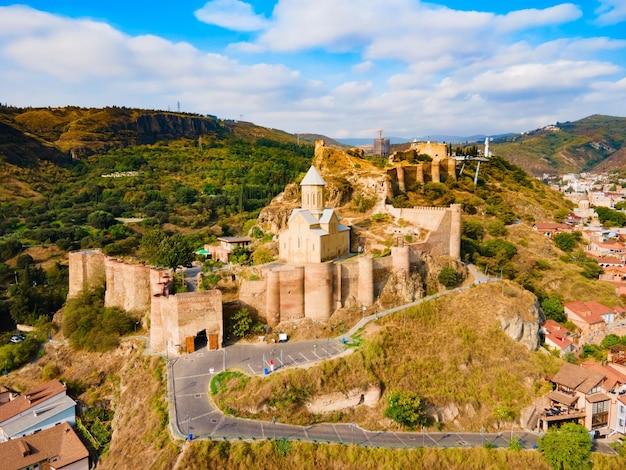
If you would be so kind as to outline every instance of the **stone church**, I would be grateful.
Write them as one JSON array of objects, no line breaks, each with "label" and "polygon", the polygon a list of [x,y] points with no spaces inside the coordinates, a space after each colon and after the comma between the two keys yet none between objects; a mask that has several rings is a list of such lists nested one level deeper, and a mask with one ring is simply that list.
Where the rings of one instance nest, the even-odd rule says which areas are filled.
[{"label": "stone church", "polygon": [[340,216],[332,209],[324,207],[324,188],[326,183],[315,167],[311,166],[301,183],[302,202],[300,208],[293,211],[287,223],[287,228],[279,234],[279,243],[280,261],[288,264],[320,263],[341,257],[350,253],[350,229],[340,223]]}]

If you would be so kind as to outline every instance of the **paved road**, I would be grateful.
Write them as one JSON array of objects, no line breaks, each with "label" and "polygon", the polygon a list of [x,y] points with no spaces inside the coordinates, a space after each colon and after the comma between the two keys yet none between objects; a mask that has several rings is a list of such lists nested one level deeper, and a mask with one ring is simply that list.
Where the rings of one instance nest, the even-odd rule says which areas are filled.
[{"label": "paved road", "polygon": [[[235,439],[255,440],[273,438],[282,438],[315,442],[331,442],[378,447],[457,446],[477,446],[489,442],[499,447],[507,446],[511,433],[490,433],[480,434],[466,433],[378,432],[366,431],[353,424],[320,424],[309,426],[294,426],[276,422],[242,419],[225,416],[213,406],[208,397],[209,382],[215,374],[223,370],[225,360],[226,368],[248,369],[256,374],[260,373],[264,353],[267,363],[272,356],[280,368],[280,350],[285,366],[311,364],[328,354],[331,358],[344,351],[343,345],[336,339],[274,345],[237,345],[226,348],[226,355],[221,351],[201,351],[174,359],[170,364],[171,377],[169,392],[175,396],[173,425],[175,431],[181,438],[192,434],[194,438]],[[537,437],[535,433],[515,432],[526,449],[536,445]]]},{"label": "paved road", "polygon": [[[352,335],[366,324],[381,317],[438,297],[467,289],[463,287],[424,298],[410,304],[374,314],[364,318],[345,335],[335,338],[273,344],[236,344],[217,351],[202,350],[175,358],[168,363],[168,399],[170,403],[170,416],[174,433],[183,439],[190,435],[195,438],[257,440],[281,438],[314,442],[353,444],[362,446],[400,448],[426,446],[450,447],[455,446],[481,446],[489,442],[497,447],[507,447],[512,435],[517,436],[522,446],[528,449],[536,446],[538,434],[532,432],[474,433],[418,432],[398,432],[366,431],[353,424],[335,424],[327,423],[308,426],[295,426],[277,422],[253,420],[229,417],[214,407],[208,395],[210,382],[214,375],[229,368],[237,368],[253,375],[263,375],[266,369],[270,370],[272,361],[276,372],[287,367],[305,367],[347,352],[343,340],[349,341]],[[599,441],[595,450],[603,453],[616,454],[606,443]],[[481,278],[480,282],[492,282],[496,279]]]}]

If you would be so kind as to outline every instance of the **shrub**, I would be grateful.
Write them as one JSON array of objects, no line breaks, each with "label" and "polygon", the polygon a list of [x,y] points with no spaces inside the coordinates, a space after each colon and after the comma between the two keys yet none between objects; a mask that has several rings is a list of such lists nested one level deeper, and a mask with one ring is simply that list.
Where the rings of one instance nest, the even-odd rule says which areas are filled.
[{"label": "shrub", "polygon": [[574,250],[578,243],[577,237],[573,234],[569,233],[559,233],[553,236],[553,240],[558,248],[566,252],[570,252]]},{"label": "shrub", "polygon": [[438,276],[439,282],[447,288],[451,289],[457,286],[459,282],[459,278],[458,274],[454,268],[454,267],[447,265],[442,268]]},{"label": "shrub", "polygon": [[587,431],[583,426],[572,423],[568,423],[558,428],[553,426],[544,436],[539,439],[538,447],[539,451],[543,453],[544,458],[551,467],[557,469],[574,469],[579,470],[591,468],[590,460],[592,445],[591,439]]},{"label": "shrub", "polygon": [[490,235],[495,237],[500,236],[504,236],[507,234],[507,230],[503,221],[501,220],[493,220],[488,223],[486,227],[487,231]]},{"label": "shrub", "polygon": [[244,337],[249,331],[252,325],[253,321],[250,314],[248,310],[244,308],[239,310],[232,315],[230,319],[230,326],[231,332],[235,337],[240,338]]},{"label": "shrub", "polygon": [[562,302],[557,298],[552,297],[548,297],[541,302],[541,306],[544,313],[547,319],[551,319],[555,321],[560,323],[564,323],[567,319]]},{"label": "shrub", "polygon": [[42,373],[42,378],[44,381],[48,381],[52,379],[57,378],[60,376],[60,369],[54,364],[48,364],[43,368]]},{"label": "shrub", "polygon": [[388,398],[388,406],[385,410],[384,415],[390,418],[411,430],[415,429],[417,425],[427,425],[427,418],[424,413],[425,409],[425,405],[422,399],[417,395],[409,392],[401,391],[393,391]]}]

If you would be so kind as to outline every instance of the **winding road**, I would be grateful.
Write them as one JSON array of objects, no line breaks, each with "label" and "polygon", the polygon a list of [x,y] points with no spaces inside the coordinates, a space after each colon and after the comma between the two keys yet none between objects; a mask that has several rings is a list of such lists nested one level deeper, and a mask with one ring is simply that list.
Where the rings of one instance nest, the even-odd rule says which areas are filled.
[{"label": "winding road", "polygon": [[[217,373],[230,368],[241,370],[252,375],[262,375],[266,373],[279,373],[283,368],[308,366],[347,353],[343,339],[350,341],[352,336],[368,323],[382,317],[439,297],[471,288],[467,286],[429,296],[414,302],[365,317],[344,335],[334,338],[272,344],[237,344],[215,351],[204,349],[172,359],[167,363],[167,393],[172,431],[180,439],[244,440],[283,439],[325,443],[337,443],[370,447],[404,448],[426,446],[451,447],[465,446],[469,447],[482,446],[488,443],[496,447],[508,447],[510,440],[514,434],[523,448],[530,449],[535,447],[540,434],[527,431],[508,431],[497,433],[461,433],[439,432],[401,432],[367,431],[351,423],[325,423],[306,426],[289,425],[273,421],[265,421],[237,418],[225,415],[214,406],[208,395],[210,382]],[[607,443],[599,441],[594,444],[594,451],[609,454],[616,454]],[[500,279],[486,277],[469,266],[477,283],[494,282]],[[274,364],[275,372],[269,372],[271,360]]]}]

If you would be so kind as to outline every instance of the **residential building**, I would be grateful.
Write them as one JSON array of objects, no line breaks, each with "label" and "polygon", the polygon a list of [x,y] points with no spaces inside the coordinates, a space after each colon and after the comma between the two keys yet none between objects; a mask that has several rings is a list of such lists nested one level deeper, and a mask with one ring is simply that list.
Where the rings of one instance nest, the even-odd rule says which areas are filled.
[{"label": "residential building", "polygon": [[565,355],[567,353],[576,351],[576,347],[571,339],[572,334],[568,329],[551,319],[548,319],[542,326],[544,334],[544,341],[546,346],[554,350],[558,350],[561,356]]},{"label": "residential building", "polygon": [[50,428],[62,422],[69,422],[71,426],[75,424],[75,410],[76,402],[67,395],[65,385],[55,379],[23,394],[11,401],[0,406],[0,442],[24,436]]},{"label": "residential building", "polygon": [[68,423],[63,423],[32,435],[0,443],[0,470],[42,470],[46,469],[55,470],[89,470],[89,452],[72,428]]},{"label": "residential building", "polygon": [[545,235],[550,238],[559,233],[571,233],[573,230],[572,226],[566,224],[551,222],[538,223],[533,224],[533,229],[538,232]]},{"label": "residential building", "polygon": [[606,325],[613,322],[616,314],[614,310],[598,302],[593,301],[587,302],[576,301],[570,302],[564,305],[564,311],[568,319],[573,322],[580,331],[580,335],[581,343],[597,343],[601,342],[605,335],[606,329]]},{"label": "residential building", "polygon": [[554,386],[554,390],[546,395],[552,405],[545,409],[539,419],[539,427],[545,431],[551,426],[572,422],[580,424],[590,431],[596,431],[605,435],[617,432],[623,433],[626,418],[623,407],[626,394],[626,375],[613,368],[596,363],[584,363],[580,367],[566,362],[554,377],[550,379]]},{"label": "residential building", "polygon": [[241,237],[219,237],[220,244],[219,246],[209,245],[204,245],[204,250],[211,255],[211,259],[226,263],[230,263],[230,257],[234,249],[239,247],[248,249],[252,241],[250,237],[243,236]]},{"label": "residential building", "polygon": [[602,257],[608,256],[623,259],[626,254],[626,245],[622,242],[615,240],[610,240],[606,241],[590,241],[587,251],[595,255]]},{"label": "residential building", "polygon": [[19,395],[18,393],[2,385],[0,385],[0,405],[7,403],[12,400]]}]

